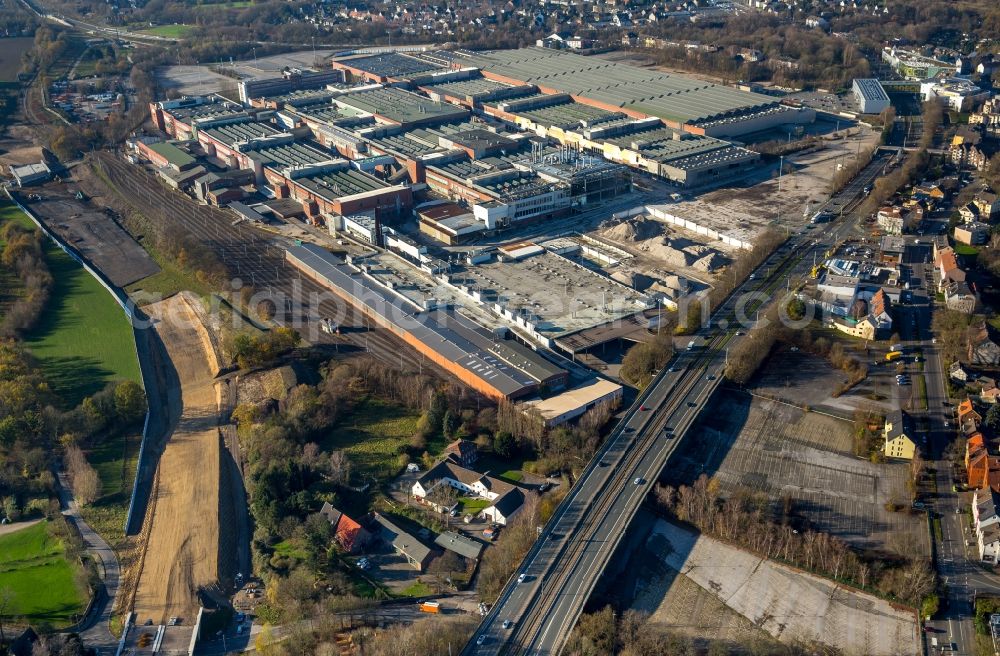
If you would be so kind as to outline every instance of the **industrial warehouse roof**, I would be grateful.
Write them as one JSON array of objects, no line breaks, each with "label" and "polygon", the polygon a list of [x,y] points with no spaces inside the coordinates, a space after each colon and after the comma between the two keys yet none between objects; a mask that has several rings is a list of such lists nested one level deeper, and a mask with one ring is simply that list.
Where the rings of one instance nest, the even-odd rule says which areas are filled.
[{"label": "industrial warehouse roof", "polygon": [[226,116],[235,116],[245,114],[243,108],[232,103],[216,98],[208,102],[196,105],[194,104],[163,110],[178,119],[186,121],[190,120],[208,118],[214,118]]},{"label": "industrial warehouse roof", "polygon": [[253,121],[225,124],[205,129],[201,132],[223,144],[231,147],[237,143],[279,134],[279,131],[267,124]]},{"label": "industrial warehouse roof", "polygon": [[[288,93],[275,96],[267,96],[267,100],[281,106],[302,107],[322,103],[327,103],[338,94],[336,92],[328,90],[296,90]],[[337,88],[342,88],[339,84]]]},{"label": "industrial warehouse roof", "polygon": [[[367,137],[373,144],[382,149],[410,157],[448,150],[449,146],[442,145],[441,138],[461,142],[463,135],[468,135],[474,131],[483,131],[483,124],[464,120],[441,124],[433,127],[425,127],[412,129],[401,133],[376,137],[372,136]],[[502,137],[507,126],[498,126]]]},{"label": "industrial warehouse roof", "polygon": [[680,134],[669,128],[663,128],[640,131],[609,139],[607,141],[624,149],[635,150],[641,150],[644,157],[664,163],[688,157],[731,147],[729,143],[715,138],[686,133]]},{"label": "industrial warehouse roof", "polygon": [[509,84],[484,78],[474,78],[471,79],[448,82],[438,83],[427,88],[429,91],[460,98],[490,93],[502,89],[512,88]]},{"label": "industrial warehouse roof", "polygon": [[338,103],[362,112],[367,112],[402,125],[436,121],[459,120],[469,115],[468,110],[450,104],[434,101],[426,97],[393,87],[389,87],[343,95],[337,99]]},{"label": "industrial warehouse roof", "polygon": [[526,117],[536,123],[547,126],[574,127],[578,127],[584,124],[589,126],[627,117],[623,113],[613,112],[569,100],[567,101],[535,109],[520,111],[515,111],[518,115]]},{"label": "industrial warehouse roof", "polygon": [[774,99],[760,94],[749,93],[674,74],[667,74],[607,60],[552,49],[532,47],[518,50],[504,50],[465,54],[468,64],[510,79],[533,84],[601,102],[611,106],[625,108],[667,120],[690,123],[717,119],[727,115],[776,104]]},{"label": "industrial warehouse roof", "polygon": [[336,106],[329,103],[323,103],[299,107],[295,109],[295,114],[307,119],[324,123],[331,123],[348,117]]},{"label": "industrial warehouse roof", "polygon": [[270,166],[274,168],[282,168],[306,165],[337,159],[337,156],[329,152],[325,153],[306,144],[292,143],[265,148],[250,153],[251,158],[262,163],[263,166]]},{"label": "industrial warehouse roof", "polygon": [[342,198],[388,188],[389,185],[370,175],[349,168],[296,178],[292,181],[317,195],[332,201]]},{"label": "industrial warehouse roof", "polygon": [[563,370],[528,348],[508,340],[500,340],[465,316],[453,311],[429,313],[421,312],[414,303],[393,293],[353,267],[342,263],[330,253],[314,245],[305,244],[286,249],[288,259],[349,299],[355,305],[364,308],[407,332],[427,349],[475,376],[504,396],[515,397],[535,388],[538,382],[566,374]]},{"label": "industrial warehouse roof", "polygon": [[367,72],[380,77],[393,78],[404,78],[421,73],[437,71],[443,69],[444,65],[420,59],[401,53],[392,52],[380,54],[356,56],[334,60],[339,64]]},{"label": "industrial warehouse roof", "polygon": [[164,158],[168,163],[181,169],[192,164],[196,161],[194,157],[182,150],[172,143],[168,142],[160,142],[160,143],[147,144],[147,148]]}]

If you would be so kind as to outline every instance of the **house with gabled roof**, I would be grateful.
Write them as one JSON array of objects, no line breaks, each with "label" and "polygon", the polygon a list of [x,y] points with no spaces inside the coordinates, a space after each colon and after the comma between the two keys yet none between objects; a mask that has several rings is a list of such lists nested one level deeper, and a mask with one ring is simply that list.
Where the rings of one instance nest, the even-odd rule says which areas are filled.
[{"label": "house with gabled roof", "polygon": [[447,458],[452,460],[463,467],[470,468],[475,464],[478,458],[478,449],[475,443],[470,440],[459,439],[454,441],[445,447],[443,455]]},{"label": "house with gabled roof", "polygon": [[911,427],[908,416],[899,409],[886,416],[883,430],[884,444],[884,455],[889,458],[912,459],[916,451],[916,444],[912,437]]},{"label": "house with gabled roof", "polygon": [[334,540],[345,553],[352,554],[360,552],[367,545],[371,538],[371,534],[356,521],[334,507],[325,501],[319,513],[330,523],[334,536]]},{"label": "house with gabled roof", "polygon": [[436,487],[443,485],[449,486],[462,494],[489,500],[492,504],[482,511],[482,515],[501,525],[505,525],[524,506],[525,494],[517,485],[465,468],[450,459],[446,459],[439,462],[415,481],[412,487],[412,494],[418,501],[430,505],[440,512],[445,509],[431,498]]},{"label": "house with gabled roof", "polygon": [[434,552],[417,538],[404,530],[391,520],[376,512],[373,516],[373,520],[378,527],[381,538],[392,546],[395,551],[406,558],[409,564],[422,573],[433,558]]}]

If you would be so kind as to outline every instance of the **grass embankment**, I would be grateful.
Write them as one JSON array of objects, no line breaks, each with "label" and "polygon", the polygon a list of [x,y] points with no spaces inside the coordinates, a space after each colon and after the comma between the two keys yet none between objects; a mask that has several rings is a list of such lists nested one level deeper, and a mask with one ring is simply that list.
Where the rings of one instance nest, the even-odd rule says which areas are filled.
[{"label": "grass embankment", "polygon": [[[64,408],[75,407],[87,396],[95,393],[111,382],[125,379],[141,382],[131,328],[125,314],[110,293],[80,265],[51,242],[45,242],[46,261],[54,279],[51,297],[37,325],[24,341],[38,360],[45,376]],[[114,544],[123,537],[122,528],[136,468],[140,435],[132,435],[108,439],[87,454],[88,460],[98,471],[102,484],[102,497],[82,511],[85,520],[104,537]],[[30,228],[35,225],[17,207],[9,204],[0,205],[0,225],[10,220]]]},{"label": "grass embankment", "polygon": [[52,243],[46,243],[46,259],[55,282],[48,306],[36,326],[24,340],[25,344],[39,360],[42,369],[54,392],[59,396],[64,407],[75,407],[86,397],[100,391],[110,382],[126,379],[141,382],[131,329],[125,313],[106,289],[74,260]]},{"label": "grass embankment", "polygon": [[48,623],[58,628],[70,625],[85,608],[86,600],[80,568],[66,557],[64,543],[49,534],[47,522],[43,521],[29,527],[0,537],[0,589],[9,589],[12,596],[11,607],[4,617],[5,621],[17,618],[33,623]]},{"label": "grass embankment", "polygon": [[96,469],[101,480],[102,488],[101,496],[93,503],[81,509],[81,514],[84,520],[117,550],[124,537],[124,524],[136,471],[141,440],[141,434],[135,434],[109,440],[87,453],[88,462]]}]

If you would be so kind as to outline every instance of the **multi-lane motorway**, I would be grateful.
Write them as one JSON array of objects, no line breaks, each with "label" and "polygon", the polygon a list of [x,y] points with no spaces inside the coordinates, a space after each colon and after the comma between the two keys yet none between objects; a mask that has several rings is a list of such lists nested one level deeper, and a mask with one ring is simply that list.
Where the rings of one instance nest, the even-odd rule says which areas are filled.
[{"label": "multi-lane motorway", "polygon": [[[803,230],[793,236],[757,269],[756,275],[745,281],[715,312],[710,322],[694,338],[696,346],[677,355],[626,413],[548,523],[462,654],[557,654],[561,650],[596,583],[626,531],[635,512],[652,487],[667,461],[723,378],[727,350],[746,338],[742,317],[752,317],[763,296],[770,296],[805,276],[817,258],[846,235],[853,224],[837,221]],[[884,162],[879,157],[823,208],[836,215],[848,212],[868,184],[881,172]]]}]

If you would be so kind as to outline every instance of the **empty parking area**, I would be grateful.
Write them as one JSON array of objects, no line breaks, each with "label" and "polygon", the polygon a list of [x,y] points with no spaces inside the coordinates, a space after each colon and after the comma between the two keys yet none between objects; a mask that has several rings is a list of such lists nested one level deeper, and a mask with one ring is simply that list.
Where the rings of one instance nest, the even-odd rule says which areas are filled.
[{"label": "empty parking area", "polygon": [[109,278],[114,285],[121,287],[159,272],[160,268],[137,242],[102,209],[92,206],[89,202],[76,199],[73,190],[60,183],[51,183],[39,189],[41,200],[30,202],[28,206],[43,222]]},{"label": "empty parking area", "polygon": [[925,521],[921,515],[887,511],[885,505],[890,501],[905,503],[908,466],[904,463],[874,464],[851,455],[851,423],[767,400],[753,399],[742,393],[724,392],[719,395],[693,428],[667,474],[672,484],[689,483],[702,473],[718,478],[724,494],[741,488],[767,495],[777,513],[781,510],[785,497],[791,500],[791,518],[801,526],[831,533],[860,548],[884,548],[909,555],[929,554],[929,539]]}]

